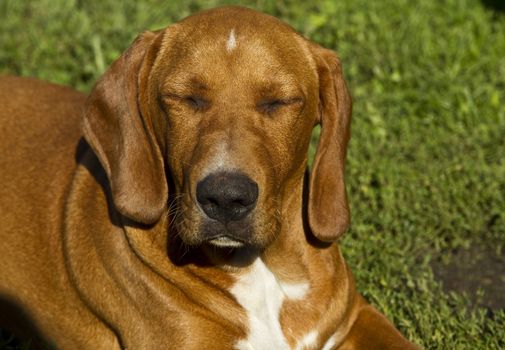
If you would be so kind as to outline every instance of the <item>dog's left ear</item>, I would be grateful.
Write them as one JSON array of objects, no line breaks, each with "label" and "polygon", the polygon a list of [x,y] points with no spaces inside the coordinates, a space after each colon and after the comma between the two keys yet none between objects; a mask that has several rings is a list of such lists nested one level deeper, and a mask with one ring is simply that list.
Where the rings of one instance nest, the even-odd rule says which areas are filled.
[{"label": "dog's left ear", "polygon": [[344,80],[340,61],[335,53],[313,44],[311,48],[317,67],[319,82],[319,95],[320,99],[319,106],[321,133],[310,177],[308,208],[308,219],[309,225],[315,237],[322,241],[329,242],[334,241],[338,238],[347,230],[350,223],[350,215],[344,180],[344,168],[347,146],[350,135],[350,123],[352,107],[351,98]]},{"label": "dog's left ear", "polygon": [[166,205],[168,194],[168,188],[161,151],[154,133],[152,121],[149,117],[149,106],[153,98],[149,95],[151,90],[148,85],[150,71],[161,44],[161,32],[145,32],[138,37],[127,51],[112,64],[95,86],[87,100],[84,113],[83,127],[85,138],[99,159],[108,177],[115,206],[121,214],[137,222],[151,224],[159,219]]}]

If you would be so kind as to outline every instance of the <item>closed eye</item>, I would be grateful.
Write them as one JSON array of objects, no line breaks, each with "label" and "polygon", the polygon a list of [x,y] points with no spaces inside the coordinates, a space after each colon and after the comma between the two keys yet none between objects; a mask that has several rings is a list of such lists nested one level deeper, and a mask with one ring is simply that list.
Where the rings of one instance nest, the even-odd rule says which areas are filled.
[{"label": "closed eye", "polygon": [[182,102],[187,106],[196,111],[200,111],[205,109],[210,105],[209,101],[201,97],[194,95],[189,95],[183,96],[172,94],[167,94],[163,97],[169,101],[178,101]]},{"label": "closed eye", "polygon": [[283,107],[302,103],[304,99],[297,97],[293,98],[281,99],[276,99],[266,100],[262,101],[257,104],[257,108],[261,113],[266,114],[272,114],[276,112]]},{"label": "closed eye", "polygon": [[209,103],[208,101],[200,97],[194,96],[187,96],[182,99],[190,106],[190,107],[196,110],[202,110],[208,107]]}]

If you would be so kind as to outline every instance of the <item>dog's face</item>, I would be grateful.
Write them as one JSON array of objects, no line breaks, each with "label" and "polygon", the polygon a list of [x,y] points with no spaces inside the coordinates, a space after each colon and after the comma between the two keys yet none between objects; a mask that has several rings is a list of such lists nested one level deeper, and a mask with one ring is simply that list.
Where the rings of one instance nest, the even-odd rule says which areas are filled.
[{"label": "dog's face", "polygon": [[[259,31],[254,17],[249,17],[247,22],[228,19],[226,25],[215,27],[216,19],[211,16],[202,21],[200,17],[191,17],[173,29],[173,36],[160,56],[157,76],[161,76],[159,96],[167,123],[167,164],[175,186],[178,214],[175,221],[181,238],[188,244],[199,244],[205,242],[222,246],[256,245],[262,247],[268,244],[279,230],[281,206],[294,176],[300,183],[305,167],[306,153],[312,129],[317,120],[317,79],[314,62],[309,60],[308,51],[301,38],[272,21],[264,22]],[[275,36],[270,35],[272,30],[278,31]],[[177,49],[181,53],[172,56]]]},{"label": "dog's face", "polygon": [[187,245],[207,244],[230,247],[250,245],[262,248],[268,245],[280,231],[283,205],[296,186],[301,186],[306,166],[307,150],[313,126],[322,122],[323,130],[310,186],[308,218],[315,235],[324,240],[334,240],[347,226],[348,214],[342,175],[350,111],[350,102],[336,56],[304,39],[287,26],[274,18],[247,9],[228,7],[208,11],[188,18],[162,31],[144,34],[111,68],[97,85],[88,102],[84,126],[86,138],[97,154],[109,177],[116,206],[123,215],[144,223],[152,223],[168,210],[167,199],[168,186],[177,233]]}]

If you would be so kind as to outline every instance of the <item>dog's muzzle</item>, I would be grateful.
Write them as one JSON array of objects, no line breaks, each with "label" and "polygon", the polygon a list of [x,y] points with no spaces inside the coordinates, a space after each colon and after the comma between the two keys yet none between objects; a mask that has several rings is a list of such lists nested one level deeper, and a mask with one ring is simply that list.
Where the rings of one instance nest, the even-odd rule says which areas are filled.
[{"label": "dog's muzzle", "polygon": [[204,229],[205,240],[210,243],[217,246],[238,247],[243,245],[251,233],[250,224],[248,218],[256,205],[258,197],[258,186],[255,182],[245,175],[238,172],[217,172],[207,176],[197,184],[196,193],[196,197],[199,205],[208,219]]}]

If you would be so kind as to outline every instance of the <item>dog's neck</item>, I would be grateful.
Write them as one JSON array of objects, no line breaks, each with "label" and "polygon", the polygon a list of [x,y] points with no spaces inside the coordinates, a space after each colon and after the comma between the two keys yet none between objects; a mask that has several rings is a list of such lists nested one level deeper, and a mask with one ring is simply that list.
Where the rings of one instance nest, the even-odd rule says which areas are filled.
[{"label": "dog's neck", "polygon": [[305,231],[309,228],[304,224],[303,199],[303,185],[301,181],[297,186],[290,186],[289,193],[287,190],[283,202],[281,214],[282,218],[282,225],[279,233],[275,240],[262,252],[261,258],[269,269],[279,278],[283,280],[286,279],[294,281],[307,279],[307,268],[303,257],[304,253],[308,246]]}]

